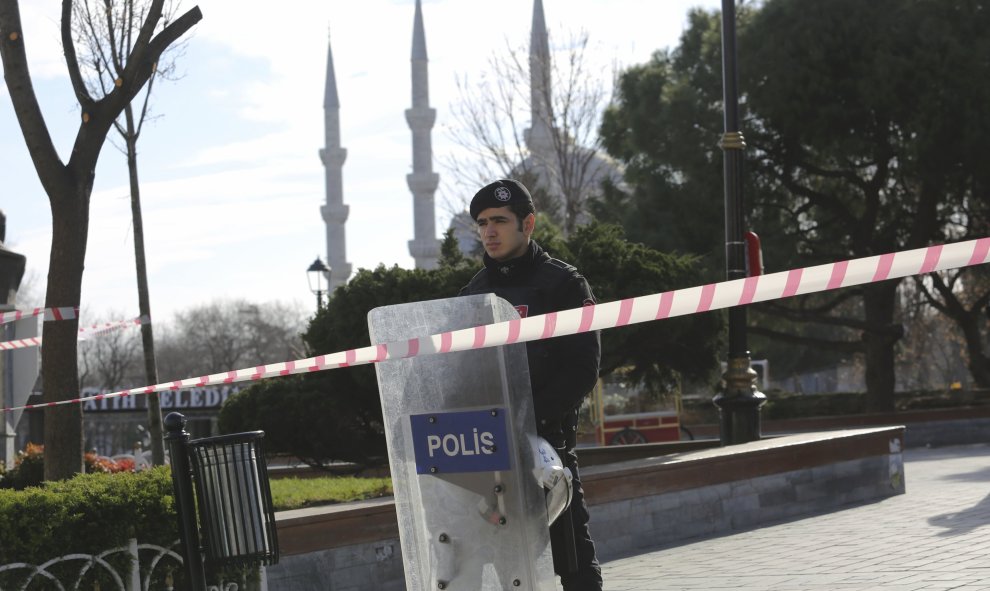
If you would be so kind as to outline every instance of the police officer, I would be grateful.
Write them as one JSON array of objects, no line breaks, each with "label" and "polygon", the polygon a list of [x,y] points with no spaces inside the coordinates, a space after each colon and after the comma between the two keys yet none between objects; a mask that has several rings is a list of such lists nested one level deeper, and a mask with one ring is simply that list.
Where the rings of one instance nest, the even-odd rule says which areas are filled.
[{"label": "police officer", "polygon": [[[597,331],[526,343],[538,434],[556,448],[574,476],[571,508],[550,527],[555,572],[560,576],[564,591],[600,591],[602,587],[601,571],[588,527],[589,516],[577,469],[575,449],[578,408],[597,382],[600,357],[600,342]],[[460,295],[492,293],[510,302],[523,318],[595,304],[589,284],[575,267],[551,257],[531,238],[536,222],[534,205],[529,190],[519,181],[503,178],[477,191],[470,204],[470,214],[475,221],[484,250],[484,266],[461,291]]]}]

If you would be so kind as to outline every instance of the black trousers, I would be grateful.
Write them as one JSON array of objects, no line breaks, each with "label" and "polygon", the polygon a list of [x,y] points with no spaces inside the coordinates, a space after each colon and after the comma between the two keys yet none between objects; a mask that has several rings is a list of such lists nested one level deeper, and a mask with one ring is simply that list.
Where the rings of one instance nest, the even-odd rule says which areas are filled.
[{"label": "black trousers", "polygon": [[[577,456],[571,447],[561,458],[573,474],[573,491],[570,507],[550,528],[551,545],[555,572],[560,576],[564,591],[601,591],[603,583],[600,566],[596,556],[595,546],[590,534],[588,523],[590,518],[578,471]],[[573,535],[576,554],[576,570],[570,572],[567,554],[569,547],[567,538],[569,533],[563,521],[569,517],[573,526]]]}]

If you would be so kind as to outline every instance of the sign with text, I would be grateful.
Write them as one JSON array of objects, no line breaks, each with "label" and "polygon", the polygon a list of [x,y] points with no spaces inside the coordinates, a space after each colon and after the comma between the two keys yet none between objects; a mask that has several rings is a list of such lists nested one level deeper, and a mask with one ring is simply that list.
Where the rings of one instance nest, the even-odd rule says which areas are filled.
[{"label": "sign with text", "polygon": [[503,407],[484,410],[434,413],[410,415],[417,474],[442,474],[510,470],[511,462],[505,414]]},{"label": "sign with text", "polygon": [[[239,385],[213,386],[186,388],[158,393],[161,410],[218,410],[229,397],[241,389]],[[87,400],[83,405],[83,412],[100,412],[141,411],[147,409],[147,396],[128,396],[97,400]],[[94,396],[109,390],[100,391],[94,388],[83,388],[83,396]]]}]

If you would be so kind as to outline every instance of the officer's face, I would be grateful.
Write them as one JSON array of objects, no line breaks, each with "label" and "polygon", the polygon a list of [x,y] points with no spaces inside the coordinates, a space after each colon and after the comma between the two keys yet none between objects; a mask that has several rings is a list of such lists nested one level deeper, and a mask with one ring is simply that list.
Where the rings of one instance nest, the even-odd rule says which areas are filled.
[{"label": "officer's face", "polygon": [[496,261],[505,261],[520,256],[526,252],[531,234],[535,225],[535,216],[531,214],[526,216],[521,222],[508,206],[496,208],[488,208],[478,214],[476,221],[480,238],[487,254]]}]

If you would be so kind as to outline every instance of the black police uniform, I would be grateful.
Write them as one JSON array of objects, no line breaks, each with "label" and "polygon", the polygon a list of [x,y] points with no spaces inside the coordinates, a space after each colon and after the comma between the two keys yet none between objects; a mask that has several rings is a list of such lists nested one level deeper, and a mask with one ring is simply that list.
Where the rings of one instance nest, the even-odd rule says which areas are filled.
[{"label": "black police uniform", "polygon": [[[602,590],[601,570],[595,554],[595,547],[588,530],[589,515],[578,473],[575,450],[578,408],[597,381],[600,358],[600,341],[597,331],[526,343],[538,434],[560,450],[562,459],[574,474],[573,493],[570,511],[576,555],[576,570],[571,570],[567,554],[570,547],[565,537],[571,533],[564,522],[566,514],[550,527],[555,571],[560,575],[565,591]],[[524,318],[594,304],[593,294],[585,278],[572,266],[550,257],[536,242],[531,240],[527,252],[518,258],[501,262],[484,255],[485,267],[461,290],[459,295],[493,293],[511,303]]]}]

